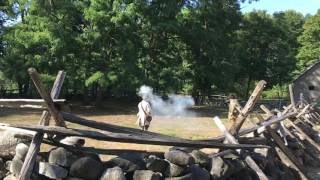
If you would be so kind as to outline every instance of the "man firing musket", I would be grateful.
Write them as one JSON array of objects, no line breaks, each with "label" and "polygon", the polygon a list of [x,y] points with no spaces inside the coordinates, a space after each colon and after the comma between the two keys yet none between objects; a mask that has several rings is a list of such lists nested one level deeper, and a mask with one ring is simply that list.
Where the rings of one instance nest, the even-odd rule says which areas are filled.
[{"label": "man firing musket", "polygon": [[147,96],[142,96],[142,100],[138,105],[139,112],[137,114],[138,119],[137,122],[139,126],[142,130],[147,131],[150,125],[150,123],[152,119],[152,111],[150,103],[147,100]]}]

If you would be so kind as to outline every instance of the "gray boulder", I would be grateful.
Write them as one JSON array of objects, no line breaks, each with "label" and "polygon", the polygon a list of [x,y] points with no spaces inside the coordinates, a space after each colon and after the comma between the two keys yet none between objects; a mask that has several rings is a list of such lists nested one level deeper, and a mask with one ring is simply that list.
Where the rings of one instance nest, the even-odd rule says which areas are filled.
[{"label": "gray boulder", "polygon": [[20,172],[23,165],[23,161],[21,159],[14,157],[10,165],[10,172],[15,176],[17,176]]},{"label": "gray boulder", "polygon": [[164,154],[165,158],[166,159],[172,163],[182,166],[186,166],[191,165],[195,163],[195,161],[193,157],[187,153],[179,150],[171,150],[173,151],[169,151]]},{"label": "gray boulder", "polygon": [[82,157],[74,162],[71,166],[70,169],[70,174],[73,178],[74,177],[91,180],[95,180],[99,178],[102,172],[103,168],[103,166],[101,162],[93,159],[89,157]]},{"label": "gray boulder", "polygon": [[49,178],[54,179],[61,179],[67,177],[68,173],[69,172],[65,169],[59,166],[52,164],[51,164],[44,162],[39,162],[38,173]]},{"label": "gray boulder", "polygon": [[70,167],[72,163],[78,159],[78,157],[69,151],[68,151],[64,148],[60,147],[55,149],[54,149],[50,152],[49,157],[48,159],[49,163],[58,165],[64,167]]},{"label": "gray boulder", "polygon": [[148,170],[137,170],[134,172],[133,179],[134,180],[160,180],[161,178],[161,177],[160,173],[156,173],[152,171]]},{"label": "gray boulder", "polygon": [[204,153],[201,151],[197,150],[193,150],[190,154],[195,160],[195,164],[198,164],[203,167],[207,167],[209,163],[209,159],[208,155]]},{"label": "gray boulder", "polygon": [[117,156],[123,159],[125,159],[131,162],[136,165],[141,169],[146,169],[146,164],[145,160],[147,159],[148,155],[149,154],[143,153],[127,152],[123,153],[117,154],[119,155]]},{"label": "gray boulder", "polygon": [[4,159],[4,160],[8,160],[13,158],[15,154],[15,150],[16,146],[19,142],[19,139],[18,139],[14,137],[16,133],[15,133],[8,131],[0,131],[0,157]]},{"label": "gray boulder", "polygon": [[114,167],[117,166],[124,170],[124,171],[128,173],[133,172],[133,171],[142,169],[141,167],[134,163],[126,159],[124,159],[120,157],[115,157],[117,158],[114,158],[104,163],[104,166],[108,168],[110,167]]},{"label": "gray boulder", "polygon": [[83,153],[82,157],[89,157],[97,161],[101,162],[101,160],[99,154],[90,152],[86,152],[84,153]]},{"label": "gray boulder", "polygon": [[18,143],[15,150],[16,152],[15,157],[21,159],[23,162],[27,154],[29,147],[29,146],[23,143],[19,143],[19,145]]},{"label": "gray boulder", "polygon": [[174,177],[179,176],[183,173],[184,169],[183,167],[176,165],[172,163],[169,163],[169,165],[164,173],[164,176],[167,177]]},{"label": "gray boulder", "polygon": [[212,159],[211,157],[210,171],[211,177],[214,179],[223,179],[231,176],[233,172],[233,168],[226,162],[220,157],[213,157]]},{"label": "gray boulder", "polygon": [[106,169],[100,178],[100,180],[126,180],[126,178],[124,174],[124,173],[120,167],[113,167],[115,168],[110,168]]},{"label": "gray boulder", "polygon": [[164,173],[167,168],[169,164],[166,160],[161,159],[154,155],[150,155],[146,160],[146,168],[152,171],[157,172]]}]

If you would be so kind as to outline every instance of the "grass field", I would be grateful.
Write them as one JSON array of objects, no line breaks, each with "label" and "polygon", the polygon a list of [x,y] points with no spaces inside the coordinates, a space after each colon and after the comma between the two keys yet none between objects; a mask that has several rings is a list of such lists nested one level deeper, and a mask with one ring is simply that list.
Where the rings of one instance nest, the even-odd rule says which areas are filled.
[{"label": "grass field", "polygon": [[[190,139],[200,139],[214,137],[221,134],[215,125],[212,119],[214,116],[218,116],[223,119],[226,125],[230,127],[230,123],[226,121],[227,113],[226,109],[215,109],[208,107],[200,107],[198,106],[191,109],[197,116],[191,117],[176,117],[154,116],[149,131]],[[137,118],[136,117],[137,109],[136,104],[120,103],[104,103],[103,108],[97,108],[93,106],[85,106],[77,104],[72,105],[71,112],[82,117],[93,120],[129,127],[137,128],[136,122]],[[20,109],[0,108],[0,123],[19,124],[37,124],[41,114],[41,110]],[[163,146],[145,145],[121,143],[95,141],[97,140],[86,139],[86,146],[89,146],[101,148],[128,149],[133,149],[155,151],[164,151],[170,147]],[[73,124],[68,124],[68,127],[81,128],[89,129],[88,128]]]}]

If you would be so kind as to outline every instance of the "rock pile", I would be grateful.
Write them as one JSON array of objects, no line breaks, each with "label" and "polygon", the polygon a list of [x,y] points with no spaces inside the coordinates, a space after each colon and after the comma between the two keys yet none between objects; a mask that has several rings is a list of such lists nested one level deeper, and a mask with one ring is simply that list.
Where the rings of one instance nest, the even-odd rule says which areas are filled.
[{"label": "rock pile", "polygon": [[[56,147],[47,152],[38,155],[37,162],[31,176],[33,180],[63,179],[70,180],[164,180],[199,180],[222,179],[238,180],[247,179],[259,179],[256,175],[245,163],[242,156],[241,158],[236,151],[232,151],[223,155],[212,154],[208,155],[198,150],[174,147],[163,154],[158,155],[135,153],[125,153],[107,161],[102,161],[97,154],[72,152],[62,147]],[[283,164],[275,157],[275,153],[270,149],[257,149],[249,153],[268,176],[273,179],[296,179],[295,172]],[[15,180],[19,173],[28,150],[28,143],[18,143],[15,149],[13,159],[0,158],[0,179],[9,180]]]}]

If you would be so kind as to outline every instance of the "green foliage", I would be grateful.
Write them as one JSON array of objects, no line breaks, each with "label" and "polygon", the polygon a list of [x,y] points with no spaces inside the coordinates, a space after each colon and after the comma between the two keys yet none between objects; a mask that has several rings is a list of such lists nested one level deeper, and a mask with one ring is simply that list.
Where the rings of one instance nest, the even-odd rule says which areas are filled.
[{"label": "green foliage", "polygon": [[48,90],[49,90],[51,89],[56,77],[54,75],[46,74],[41,74],[40,76],[41,80]]},{"label": "green foliage", "polygon": [[303,70],[307,67],[313,64],[318,61],[319,61],[320,55],[320,12],[317,13],[317,14],[313,16],[308,18],[303,26],[303,32],[301,36],[299,38],[299,42],[301,43],[301,47],[297,56],[298,60],[299,60],[298,64],[300,73]]},{"label": "green foliage", "polygon": [[111,72],[105,75],[105,74],[99,71],[89,77],[85,82],[86,86],[90,86],[96,84],[97,84],[102,87],[107,87],[111,85],[115,82],[118,80],[116,79],[118,79],[116,74]]},{"label": "green foliage", "polygon": [[284,85],[280,86],[278,83],[277,85],[275,85],[271,88],[269,90],[263,91],[262,96],[262,98],[269,99],[279,99],[288,98],[288,85]]},{"label": "green foliage", "polygon": [[254,81],[264,79],[268,82],[268,86],[271,87],[277,84],[282,84],[290,81],[292,77],[291,73],[296,69],[296,62],[295,55],[297,52],[298,45],[297,38],[301,33],[301,29],[303,22],[303,16],[297,12],[291,11],[283,12],[275,14],[272,16],[263,11],[255,11],[244,15],[243,24],[243,28],[238,32],[239,37],[240,59],[240,70],[237,78],[243,82],[247,82],[247,87],[246,96],[248,96],[249,91],[251,88],[251,81]]},{"label": "green foliage", "polygon": [[[304,17],[299,13],[292,11],[283,12],[270,15],[265,12],[259,11],[241,15],[240,8],[240,3],[246,0],[200,0],[196,1],[166,0],[61,0],[57,1],[33,0],[6,0],[0,2],[0,70],[9,82],[17,85],[21,95],[30,94],[31,90],[27,69],[32,66],[39,70],[49,88],[57,72],[62,69],[67,72],[67,78],[64,87],[67,93],[72,94],[90,95],[98,100],[104,96],[131,96],[136,94],[136,89],[143,84],[151,85],[157,92],[175,93],[175,92],[191,94],[196,97],[218,93],[236,92],[239,96],[246,96],[256,81],[263,79],[267,80],[269,87],[273,87],[268,96],[273,96],[277,84],[281,87],[292,79],[297,63],[296,56],[299,49],[299,67],[304,67],[311,57],[317,50],[317,16],[309,18],[303,29]],[[4,23],[21,16],[21,21],[5,27]],[[302,49],[297,40],[299,35]]]}]

